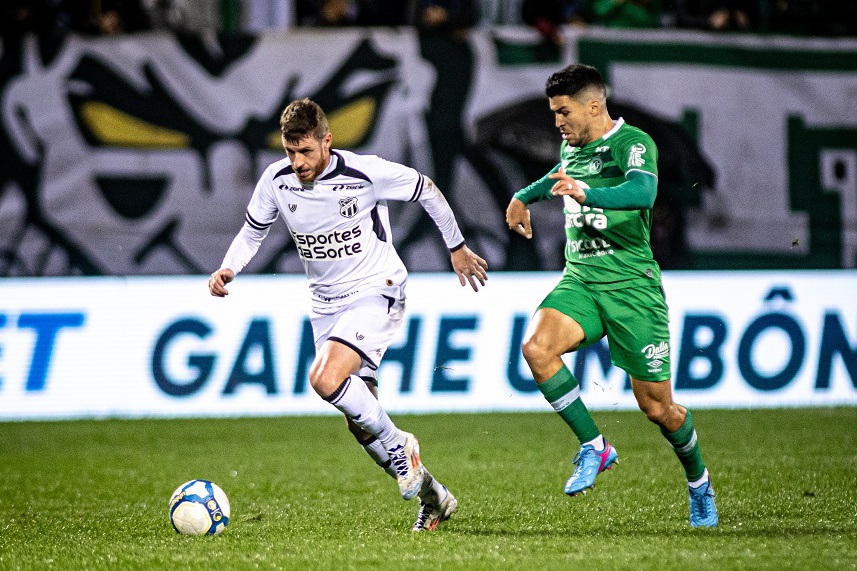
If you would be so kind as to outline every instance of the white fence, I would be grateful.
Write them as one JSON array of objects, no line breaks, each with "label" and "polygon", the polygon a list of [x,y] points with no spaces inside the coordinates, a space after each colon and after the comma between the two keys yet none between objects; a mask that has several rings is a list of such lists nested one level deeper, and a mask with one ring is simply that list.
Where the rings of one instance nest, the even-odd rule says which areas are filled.
[{"label": "white fence", "polygon": [[[241,276],[231,286],[231,295],[222,300],[208,296],[206,277],[6,279],[0,282],[0,420],[93,417],[286,415],[334,412],[309,386],[305,376],[314,351],[307,318],[308,296],[304,277]],[[857,406],[857,272],[737,273],[667,273],[664,278],[671,315],[673,381],[678,402],[694,407],[766,407],[843,404]],[[532,311],[560,277],[554,274],[494,274],[481,293],[461,288],[453,274],[412,274],[408,288],[408,318],[380,369],[381,399],[391,412],[549,410],[520,355],[520,341]],[[584,399],[592,409],[630,409],[636,406],[623,372],[612,366],[603,343],[567,358],[582,385]]]}]

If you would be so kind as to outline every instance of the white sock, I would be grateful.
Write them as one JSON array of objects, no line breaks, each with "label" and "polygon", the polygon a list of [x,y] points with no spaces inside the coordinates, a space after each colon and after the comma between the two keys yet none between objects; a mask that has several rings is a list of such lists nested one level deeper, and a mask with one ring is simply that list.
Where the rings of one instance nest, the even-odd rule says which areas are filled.
[{"label": "white sock", "polygon": [[597,451],[603,451],[606,445],[603,436],[599,434],[597,437],[587,442],[583,443],[583,445],[591,445]]},{"label": "white sock", "polygon": [[692,488],[697,488],[701,486],[705,483],[709,481],[709,473],[706,467],[704,471],[702,476],[698,479],[692,482],[688,481],[688,486]]},{"label": "white sock", "polygon": [[326,399],[365,431],[378,438],[387,450],[398,445],[405,445],[405,434],[397,428],[362,379],[354,375],[350,375],[335,392]]},{"label": "white sock", "polygon": [[367,453],[378,465],[384,469],[386,473],[395,479],[397,475],[394,468],[393,468],[387,451],[382,442],[377,438],[372,440],[370,443],[361,445]]},{"label": "white sock", "polygon": [[448,493],[445,487],[441,484],[426,470],[424,479],[418,495],[421,500],[431,503],[436,499],[438,503],[444,501]]}]

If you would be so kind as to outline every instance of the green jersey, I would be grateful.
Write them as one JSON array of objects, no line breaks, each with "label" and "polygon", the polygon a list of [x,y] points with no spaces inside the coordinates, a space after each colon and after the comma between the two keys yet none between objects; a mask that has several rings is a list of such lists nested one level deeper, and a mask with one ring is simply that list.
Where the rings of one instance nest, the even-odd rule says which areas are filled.
[{"label": "green jersey", "polygon": [[[570,197],[564,196],[565,229],[567,240],[565,250],[566,265],[565,273],[597,289],[607,290],[646,285],[661,285],[660,268],[653,258],[650,243],[650,231],[652,215],[650,206],[639,208],[639,196],[624,196],[622,188],[612,188],[626,182],[626,175],[634,171],[642,171],[643,175],[657,177],[657,149],[651,137],[639,129],[627,124],[620,118],[604,136],[582,147],[573,147],[563,142],[560,152],[560,164],[550,172],[556,172],[560,167],[588,192],[585,204],[581,205]],[[526,204],[552,198],[550,190],[556,181],[547,175],[514,195]]]}]

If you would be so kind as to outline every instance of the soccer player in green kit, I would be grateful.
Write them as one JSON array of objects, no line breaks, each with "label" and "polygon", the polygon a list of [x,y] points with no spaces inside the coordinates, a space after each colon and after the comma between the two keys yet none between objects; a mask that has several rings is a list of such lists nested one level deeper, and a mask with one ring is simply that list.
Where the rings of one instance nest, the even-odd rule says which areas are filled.
[{"label": "soccer player in green kit", "polygon": [[559,196],[563,198],[567,241],[565,250],[566,264],[562,279],[541,303],[531,321],[521,349],[542,394],[577,436],[581,446],[573,462],[577,465],[565,486],[565,493],[572,497],[593,487],[598,473],[609,468],[617,461],[617,451],[602,435],[580,397],[579,384],[561,359],[561,355],[591,345],[607,335],[612,362],[630,375],[634,397],[649,420],[658,425],[683,465],[688,482],[691,526],[714,527],[718,522],[713,490],[689,411],[672,400],[668,319],[659,266],[652,257],[649,235],[658,179],[656,145],[646,133],[610,116],[606,107],[606,87],[596,68],[573,64],[549,77],[545,91],[563,140],[560,151],[560,163],[545,176],[515,194],[506,211],[507,227],[529,239],[533,236],[527,204]]}]

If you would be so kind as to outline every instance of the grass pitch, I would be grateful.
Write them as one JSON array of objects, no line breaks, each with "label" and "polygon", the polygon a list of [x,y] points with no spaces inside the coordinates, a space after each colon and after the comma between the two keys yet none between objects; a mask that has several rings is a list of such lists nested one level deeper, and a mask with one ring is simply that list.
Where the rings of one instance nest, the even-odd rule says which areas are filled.
[{"label": "grass pitch", "polygon": [[[418,503],[401,501],[396,485],[357,446],[339,417],[0,423],[0,569],[140,570],[345,569],[687,569],[857,569],[857,408],[823,408],[758,411],[694,411],[694,418],[718,496],[720,526],[713,530],[693,530],[688,523],[687,497],[680,465],[658,430],[638,412],[597,412],[593,416],[619,452],[620,464],[599,477],[594,491],[572,499],[561,493],[576,445],[569,431],[553,413],[395,416],[398,425],[419,435],[424,462],[459,498],[460,512],[434,533],[411,533]],[[218,482],[232,501],[232,521],[222,536],[179,537],[168,524],[167,501],[176,486],[195,477]]]}]

